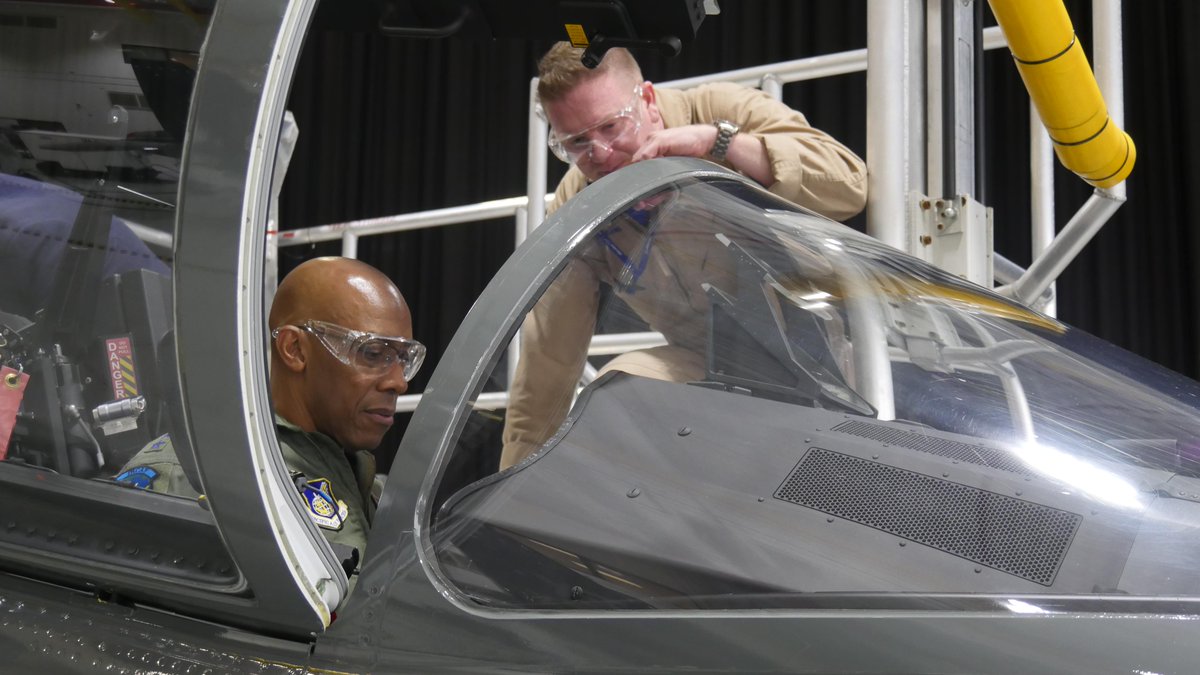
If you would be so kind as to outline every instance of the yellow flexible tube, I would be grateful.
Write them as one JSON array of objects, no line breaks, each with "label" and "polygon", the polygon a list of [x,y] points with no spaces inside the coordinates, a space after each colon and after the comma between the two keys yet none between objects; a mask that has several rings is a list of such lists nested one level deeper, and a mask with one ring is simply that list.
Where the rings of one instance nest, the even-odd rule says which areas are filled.
[{"label": "yellow flexible tube", "polygon": [[1090,65],[1076,36],[1068,13],[1060,0],[988,0],[991,8],[1004,34],[1025,85],[1063,165],[1095,187],[1109,188],[1125,180],[1134,167],[1136,150],[1132,139],[1111,120]]}]

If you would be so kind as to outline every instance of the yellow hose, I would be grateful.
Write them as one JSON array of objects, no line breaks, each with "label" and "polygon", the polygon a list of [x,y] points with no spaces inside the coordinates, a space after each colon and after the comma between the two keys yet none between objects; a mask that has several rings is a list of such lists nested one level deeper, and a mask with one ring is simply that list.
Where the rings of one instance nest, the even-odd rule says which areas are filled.
[{"label": "yellow hose", "polygon": [[1136,152],[1133,140],[1112,121],[1086,56],[1075,35],[1069,15],[1060,0],[988,0],[991,8],[1004,34],[1025,85],[1063,165],[1095,187],[1109,188],[1125,180],[1134,167]]}]

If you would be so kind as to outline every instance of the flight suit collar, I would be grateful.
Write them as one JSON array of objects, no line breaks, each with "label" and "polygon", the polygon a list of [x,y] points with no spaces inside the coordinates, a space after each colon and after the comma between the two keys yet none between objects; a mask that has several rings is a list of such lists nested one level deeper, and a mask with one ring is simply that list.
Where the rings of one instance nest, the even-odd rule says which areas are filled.
[{"label": "flight suit collar", "polygon": [[276,425],[280,428],[289,432],[306,436],[323,449],[345,456],[354,475],[359,492],[363,499],[364,512],[369,524],[372,520],[376,506],[372,489],[376,473],[376,458],[370,451],[356,451],[349,453],[333,438],[317,431],[307,432],[276,413],[274,417]]}]

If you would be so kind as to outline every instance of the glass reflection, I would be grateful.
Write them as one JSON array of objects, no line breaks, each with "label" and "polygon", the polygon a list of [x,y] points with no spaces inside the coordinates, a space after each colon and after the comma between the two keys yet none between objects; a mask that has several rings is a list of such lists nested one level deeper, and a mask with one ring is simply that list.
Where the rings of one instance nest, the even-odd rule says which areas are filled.
[{"label": "glass reflection", "polygon": [[173,353],[171,264],[180,159],[197,59],[212,7],[212,2],[161,3],[137,1],[112,4],[0,2],[0,131],[0,366],[23,384],[10,390],[11,411],[0,417],[0,458],[71,476],[108,479],[135,452],[171,431],[177,387]]},{"label": "glass reflection", "polygon": [[[937,595],[943,608],[946,594],[1101,596],[1106,595],[1190,596],[1200,594],[1200,576],[1186,560],[1200,548],[1200,502],[1195,449],[1200,430],[1194,383],[849,230],[733,181],[686,181],[647,195],[592,230],[524,321],[521,360],[507,416],[476,410],[458,438],[437,494],[433,530],[439,565],[459,590],[486,606],[555,609],[861,606],[864,597]],[[663,336],[620,356],[585,356],[578,350],[599,335],[650,330]],[[499,446],[515,439],[529,446],[496,474]],[[530,348],[539,333],[558,337]],[[506,380],[499,367],[490,383]]]}]

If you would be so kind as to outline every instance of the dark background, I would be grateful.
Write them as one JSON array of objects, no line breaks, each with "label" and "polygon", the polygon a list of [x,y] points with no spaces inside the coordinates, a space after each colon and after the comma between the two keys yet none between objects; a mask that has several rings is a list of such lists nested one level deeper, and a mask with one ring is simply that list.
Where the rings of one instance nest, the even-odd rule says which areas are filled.
[{"label": "dark background", "polygon": [[[287,229],[452,206],[525,194],[528,93],[536,62],[551,41],[390,38],[365,32],[329,30],[310,33],[289,101],[301,132],[282,195],[282,221]],[[1199,376],[1196,312],[1200,173],[1192,159],[1200,155],[1200,135],[1191,121],[1200,117],[1200,52],[1185,41],[1200,28],[1200,4],[1183,0],[1124,2],[1126,130],[1136,142],[1139,160],[1128,182],[1128,201],[1057,282],[1059,319],[1191,377]],[[866,47],[866,0],[721,0],[721,15],[707,18],[681,55],[670,60],[653,53],[636,53],[648,80],[660,81]],[[512,219],[361,239],[358,256],[391,274],[413,307],[416,336],[430,347],[429,364],[410,389],[419,393],[474,299],[513,250]],[[995,208],[995,250],[1022,265],[1030,264],[1028,124],[1029,98],[1006,50],[991,50],[985,55],[986,204]],[[865,158],[866,150],[866,77],[860,73],[784,87],[784,100]],[[1061,228],[1086,200],[1093,189],[1059,166],[1055,178],[1056,222]],[[316,246],[281,249],[281,274],[310,255],[338,253],[339,241]],[[1070,1],[1065,4],[1090,54],[1091,2]],[[383,443],[393,449],[404,426],[403,419]],[[550,190],[564,168],[552,157]],[[381,452],[384,470],[391,454]],[[861,215],[850,223],[863,228]]]}]

